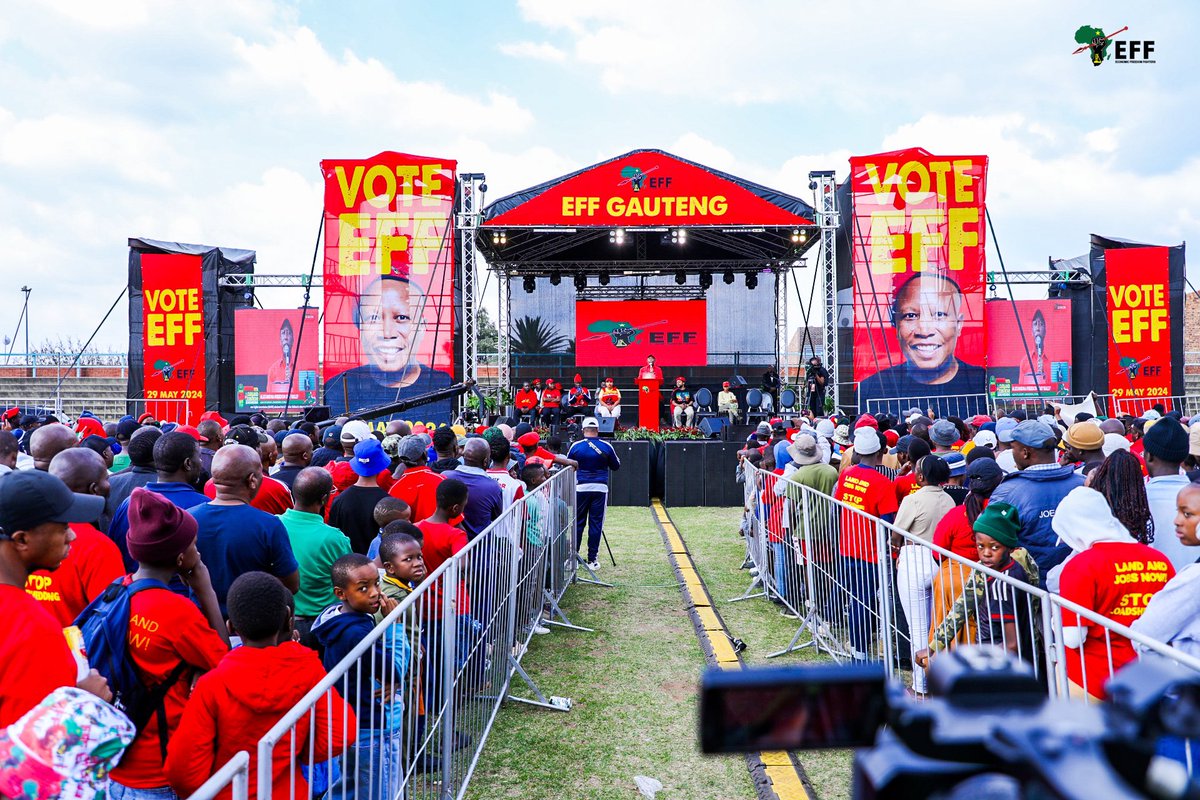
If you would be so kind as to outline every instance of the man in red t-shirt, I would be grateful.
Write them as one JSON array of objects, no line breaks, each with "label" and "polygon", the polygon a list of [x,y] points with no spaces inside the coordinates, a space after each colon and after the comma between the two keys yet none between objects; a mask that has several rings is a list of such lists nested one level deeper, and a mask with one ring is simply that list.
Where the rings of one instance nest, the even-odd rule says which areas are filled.
[{"label": "man in red t-shirt", "polygon": [[[48,610],[64,628],[73,625],[76,618],[93,599],[124,573],[124,564],[118,546],[90,522],[68,524],[75,536],[69,554],[57,570],[37,570],[26,580],[25,589]],[[103,458],[93,450],[80,447],[62,451],[51,462],[49,471],[75,493],[106,498],[109,491],[108,473]]]},{"label": "man in red t-shirt", "polygon": [[[279,515],[293,506],[290,490],[285,484],[269,476],[265,462],[261,482],[256,494],[250,503],[252,507],[270,514]],[[262,440],[258,433],[248,426],[240,425],[232,427],[226,435],[225,444],[241,444],[252,448],[263,458]],[[214,481],[210,478],[204,485],[204,494],[211,499],[216,499],[216,489]]]},{"label": "man in red t-shirt", "polygon": [[879,470],[883,438],[875,428],[863,426],[855,430],[853,447],[860,463],[842,472],[839,477],[834,496],[844,504],[840,507],[839,562],[839,578],[851,601],[849,621],[852,656],[859,660],[870,658],[875,638],[873,622],[880,608],[878,596],[879,569],[879,543],[880,535],[875,519],[892,522],[898,507],[894,485]]},{"label": "man in red t-shirt", "polygon": [[67,643],[60,623],[24,589],[28,578],[35,570],[56,570],[68,556],[74,535],[67,524],[98,518],[104,509],[104,498],[73,494],[60,479],[44,471],[23,470],[9,473],[0,482],[0,588],[0,678],[0,729],[13,724],[56,688],[78,685],[109,702],[113,698],[106,681],[93,670],[80,682],[80,668]]},{"label": "man in red t-shirt", "polygon": [[388,491],[390,495],[407,502],[411,510],[410,519],[415,523],[428,519],[437,509],[436,490],[444,478],[429,468],[427,450],[422,439],[416,435],[405,437],[401,442],[398,449],[400,461],[405,465],[405,470]]},{"label": "man in red t-shirt", "polygon": [[163,496],[137,487],[130,497],[127,546],[139,569],[124,578],[127,585],[136,580],[153,579],[168,585],[177,574],[191,588],[197,603],[164,587],[144,589],[131,597],[128,649],[136,673],[146,686],[159,686],[174,678],[163,698],[161,717],[157,714],[142,728],[111,775],[114,783],[132,790],[160,790],[168,786],[164,765],[167,742],[160,740],[160,725],[165,725],[168,740],[179,724],[195,677],[215,667],[228,651],[227,631],[210,575],[197,549],[198,524],[195,519]]},{"label": "man in red t-shirt", "polygon": [[543,424],[550,426],[555,425],[559,422],[559,416],[561,407],[562,393],[561,386],[552,379],[547,379],[546,387],[541,396],[542,412],[541,416]]},{"label": "man in red t-shirt", "polygon": [[[1055,533],[1072,548],[1072,554],[1063,564],[1059,578],[1059,592],[1063,598],[1128,627],[1142,615],[1149,601],[1176,574],[1173,565],[1160,551],[1134,541],[1122,524],[1113,515],[1106,499],[1097,491],[1088,487],[1078,487],[1070,492],[1058,505],[1052,525]],[[1113,673],[1136,657],[1129,638],[1112,633],[1064,607],[1062,612],[1063,642],[1066,648],[1066,666],[1072,692],[1081,689],[1094,698],[1105,698],[1104,686]]]}]

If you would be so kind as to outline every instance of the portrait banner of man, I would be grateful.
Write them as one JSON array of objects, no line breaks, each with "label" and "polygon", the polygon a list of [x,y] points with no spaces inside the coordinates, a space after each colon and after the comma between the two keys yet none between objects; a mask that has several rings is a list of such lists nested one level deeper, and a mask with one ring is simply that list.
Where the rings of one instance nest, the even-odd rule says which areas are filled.
[{"label": "portrait banner of man", "polygon": [[886,410],[878,401],[896,399],[897,408],[909,401],[982,394],[985,390],[986,327],[984,314],[985,266],[985,198],[987,158],[983,156],[935,156],[919,148],[850,159],[853,212],[851,219],[854,307],[853,363],[860,410]]},{"label": "portrait banner of man", "polygon": [[[336,414],[393,402],[446,388],[454,382],[454,241],[453,214],[456,161],[386,152],[365,160],[325,160],[321,165],[325,183],[324,334],[324,401]],[[407,419],[438,424],[449,423],[454,401],[448,399],[417,407],[403,416]]]}]

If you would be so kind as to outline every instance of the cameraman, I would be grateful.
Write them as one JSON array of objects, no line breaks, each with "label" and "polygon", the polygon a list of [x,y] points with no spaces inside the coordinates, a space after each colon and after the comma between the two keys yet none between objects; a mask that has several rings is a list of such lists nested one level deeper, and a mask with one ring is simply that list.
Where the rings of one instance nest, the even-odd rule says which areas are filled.
[{"label": "cameraman", "polygon": [[814,417],[824,416],[826,385],[830,374],[822,365],[821,358],[814,356],[809,360],[806,370],[806,381],[808,396],[807,405]]}]

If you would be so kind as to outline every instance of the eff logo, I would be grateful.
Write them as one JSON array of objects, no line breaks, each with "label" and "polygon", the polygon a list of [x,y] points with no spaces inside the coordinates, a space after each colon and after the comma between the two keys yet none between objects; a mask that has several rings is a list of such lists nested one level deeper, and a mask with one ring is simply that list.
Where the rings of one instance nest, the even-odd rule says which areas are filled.
[{"label": "eff logo", "polygon": [[1110,34],[1105,34],[1103,29],[1085,24],[1075,31],[1075,42],[1080,45],[1073,54],[1088,52],[1093,66],[1099,66],[1106,61],[1112,60],[1117,63],[1130,64],[1149,64],[1156,63],[1153,57],[1155,49],[1155,40],[1137,40],[1115,39],[1116,36],[1129,30],[1128,26],[1123,27]]}]

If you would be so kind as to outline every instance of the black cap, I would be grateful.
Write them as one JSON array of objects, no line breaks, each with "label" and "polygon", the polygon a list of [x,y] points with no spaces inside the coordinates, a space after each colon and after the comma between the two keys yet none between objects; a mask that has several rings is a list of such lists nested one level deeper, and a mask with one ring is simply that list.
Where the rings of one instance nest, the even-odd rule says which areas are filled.
[{"label": "black cap", "polygon": [[130,419],[125,419],[118,423],[117,428],[117,437],[128,440],[141,426],[136,420]]},{"label": "black cap", "polygon": [[259,434],[247,425],[238,425],[230,428],[225,436],[225,444],[233,443],[248,446],[257,450],[260,444]]},{"label": "black cap", "polygon": [[105,507],[105,499],[98,496],[78,494],[71,491],[62,480],[48,473],[34,470],[16,470],[0,479],[0,527],[6,533],[31,529],[45,522],[92,522],[100,517]]}]

